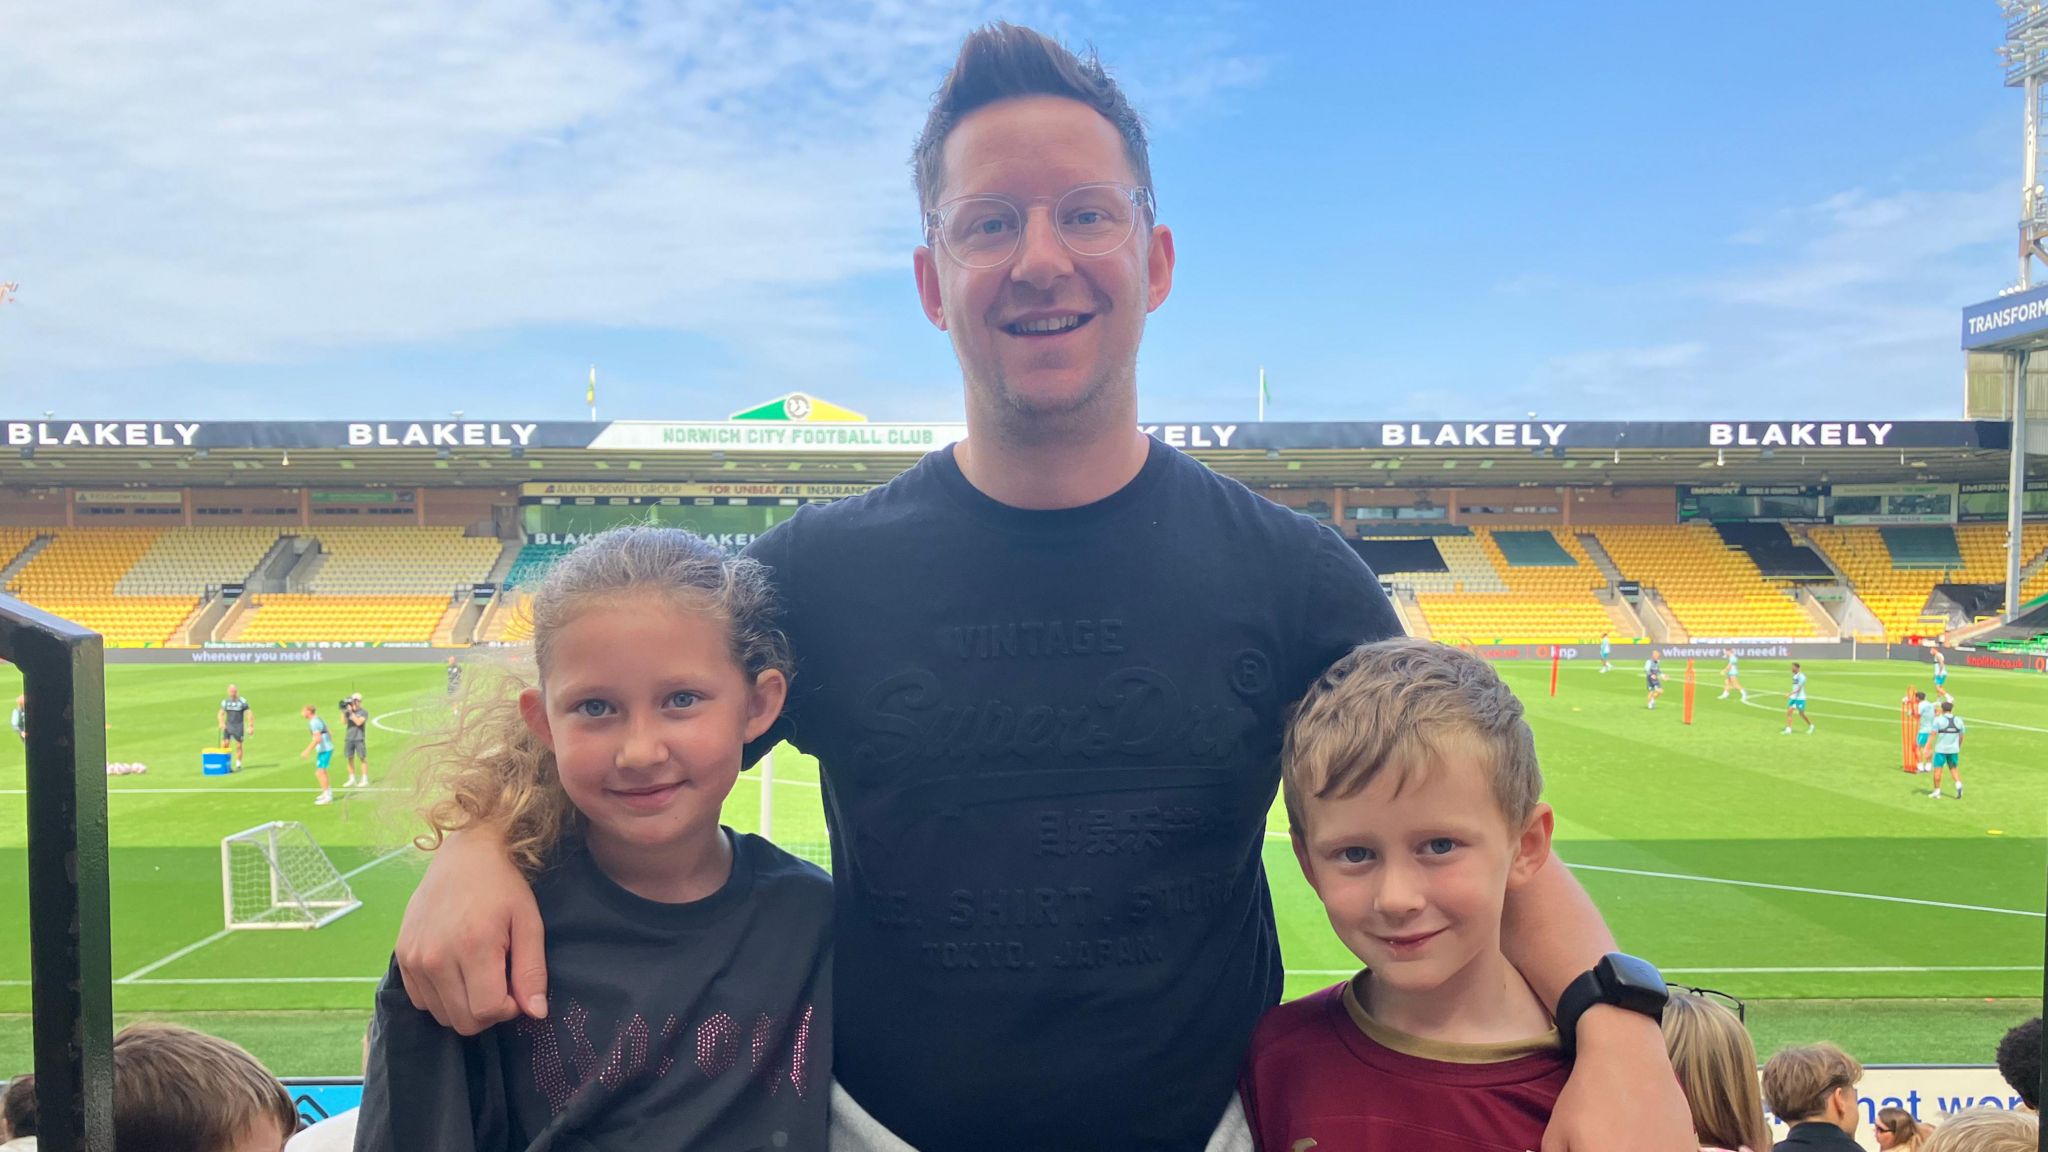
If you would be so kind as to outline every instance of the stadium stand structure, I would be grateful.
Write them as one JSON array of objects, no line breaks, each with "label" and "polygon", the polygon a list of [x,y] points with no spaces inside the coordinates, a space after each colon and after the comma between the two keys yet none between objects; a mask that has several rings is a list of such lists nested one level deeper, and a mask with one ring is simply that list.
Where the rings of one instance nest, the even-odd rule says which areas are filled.
[{"label": "stadium stand structure", "polygon": [[[1997,600],[2003,600],[2005,526],[1990,524],[1873,527],[1819,524],[1808,530],[1815,542],[1845,574],[1858,597],[1882,625],[1884,638],[1896,640],[1915,635],[1940,635],[1951,623],[1945,615],[1929,610],[1930,600],[1938,584],[1998,585]],[[2048,546],[2048,523],[2032,522],[2023,527],[2022,554],[2032,561]],[[2039,571],[2022,583],[2022,602],[2048,591],[2048,570]]]},{"label": "stadium stand structure", "polygon": [[[1531,528],[1482,528],[1406,541],[1382,539],[1362,540],[1355,545],[1370,564],[1376,555],[1406,569],[1385,577],[1398,587],[1412,590],[1431,637],[1451,643],[1570,643],[1590,641],[1604,632],[1619,630],[1614,616],[1595,594],[1608,584],[1576,540],[1545,527]],[[1432,552],[1440,567],[1431,566]]]},{"label": "stadium stand structure", "polygon": [[165,645],[197,607],[198,594],[126,595],[118,593],[119,582],[158,541],[163,529],[84,527],[48,532],[48,542],[13,575],[8,592],[42,609],[99,632],[110,648]]},{"label": "stadium stand structure", "polygon": [[1694,641],[1739,638],[1808,639],[1821,635],[1815,618],[1795,598],[1788,581],[1767,579],[1745,549],[1732,546],[1709,524],[1669,526],[1606,526],[1588,529],[1626,577],[1653,591]]},{"label": "stadium stand structure", "polygon": [[119,595],[202,595],[211,587],[243,581],[287,530],[274,527],[244,526],[212,526],[204,527],[175,527],[163,531],[116,582],[113,591]]},{"label": "stadium stand structure", "polygon": [[428,644],[446,620],[467,605],[456,593],[487,578],[504,545],[494,537],[469,536],[460,527],[320,526],[295,532],[316,545],[293,571],[288,592],[254,594],[245,610],[228,624],[222,639],[242,643],[333,643]]}]

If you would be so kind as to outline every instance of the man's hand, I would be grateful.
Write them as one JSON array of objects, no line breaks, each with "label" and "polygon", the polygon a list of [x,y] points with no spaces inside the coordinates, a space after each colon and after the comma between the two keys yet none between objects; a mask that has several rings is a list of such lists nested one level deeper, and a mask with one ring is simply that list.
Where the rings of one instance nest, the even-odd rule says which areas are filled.
[{"label": "man's hand", "polygon": [[502,838],[488,829],[474,829],[450,836],[436,854],[408,903],[395,954],[405,989],[413,1005],[462,1035],[473,1035],[523,1012],[537,1018],[547,1015],[546,978],[543,929],[530,885],[506,855]]},{"label": "man's hand", "polygon": [[1554,1109],[1542,1143],[1542,1152],[1697,1152],[1699,1144],[1692,1125],[1689,1107],[1669,1062],[1660,1027],[1647,1017],[1604,1004],[1588,1010],[1579,1021],[1576,1063]]}]

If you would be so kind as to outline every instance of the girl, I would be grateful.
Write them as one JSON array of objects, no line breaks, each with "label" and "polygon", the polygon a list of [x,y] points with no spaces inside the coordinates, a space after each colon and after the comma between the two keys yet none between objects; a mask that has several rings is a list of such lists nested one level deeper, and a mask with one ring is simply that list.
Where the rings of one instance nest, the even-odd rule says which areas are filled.
[{"label": "girl", "polygon": [[1880,1149],[1907,1152],[1920,1152],[1934,1132],[1934,1127],[1919,1123],[1908,1110],[1895,1107],[1878,1109],[1875,1120],[1874,1137]]},{"label": "girl", "polygon": [[785,700],[790,658],[772,624],[766,570],[683,531],[636,526],[607,532],[560,561],[533,600],[536,683],[473,688],[449,735],[425,746],[427,850],[461,828],[496,827],[531,878],[545,932],[549,1003],[544,1018],[523,1017],[466,1040],[411,1006],[395,964],[381,987],[357,1144],[359,1152],[494,1149],[823,1149],[830,1078],[830,879],[820,870],[755,837],[720,827],[720,808],[742,768],[747,744],[766,733]]},{"label": "girl", "polygon": [[1739,1017],[1720,1004],[1691,992],[1672,990],[1664,1013],[1662,1026],[1670,1059],[1689,1103],[1696,1133],[1703,1149],[1731,1152],[1768,1152],[1772,1143],[1764,1112],[1753,1043]]}]

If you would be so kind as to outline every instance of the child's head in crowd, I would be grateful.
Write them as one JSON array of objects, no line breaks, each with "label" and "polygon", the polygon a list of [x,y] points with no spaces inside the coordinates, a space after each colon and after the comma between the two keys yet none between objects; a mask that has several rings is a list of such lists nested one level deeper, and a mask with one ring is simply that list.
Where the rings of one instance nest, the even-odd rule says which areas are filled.
[{"label": "child's head in crowd", "polygon": [[1924,1147],[1924,1152],[2037,1152],[2039,1137],[2039,1118],[2035,1113],[1990,1107],[1966,1111],[1943,1119]]},{"label": "child's head in crowd", "polygon": [[286,1088],[247,1051],[228,1041],[175,1025],[140,1023],[125,1028],[113,1040],[115,1145],[121,1149],[147,1149],[151,1152],[278,1152],[297,1127],[297,1115]]},{"label": "child's head in crowd", "polygon": [[580,834],[600,868],[630,890],[662,900],[669,868],[727,852],[719,827],[720,808],[742,769],[745,744],[765,733],[781,710],[791,663],[786,642],[774,626],[767,570],[685,531],[642,526],[609,530],[557,562],[535,592],[532,607],[535,679],[473,684],[453,736],[425,745],[422,787],[429,791],[427,848],[447,832],[482,823],[503,829],[514,859],[531,872],[543,866],[564,835]]},{"label": "child's head in crowd", "polygon": [[1696,1133],[1703,1146],[1767,1152],[1772,1142],[1763,1107],[1753,1042],[1736,1013],[1705,997],[1674,990],[1661,1021],[1668,1054],[1690,1106]]},{"label": "child's head in crowd", "polygon": [[1863,1070],[1858,1062],[1831,1043],[1787,1047],[1772,1056],[1762,1069],[1761,1078],[1766,1106],[1787,1125],[1813,1121],[1832,1123],[1852,1136],[1861,1118],[1856,1088]]},{"label": "child's head in crowd", "polygon": [[1287,731],[1283,749],[1283,794],[1298,860],[1342,941],[1368,966],[1374,983],[1410,996],[1453,992],[1499,959],[1503,908],[1508,892],[1527,882],[1549,858],[1553,816],[1539,800],[1542,786],[1533,740],[1520,703],[1489,664],[1474,655],[1424,641],[1400,639],[1361,646],[1344,656],[1309,688]]}]

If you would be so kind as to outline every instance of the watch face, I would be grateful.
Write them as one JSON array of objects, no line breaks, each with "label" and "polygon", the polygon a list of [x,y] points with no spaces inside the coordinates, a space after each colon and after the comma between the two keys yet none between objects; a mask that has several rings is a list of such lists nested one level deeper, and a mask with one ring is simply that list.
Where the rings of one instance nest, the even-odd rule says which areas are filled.
[{"label": "watch face", "polygon": [[1624,988],[1636,992],[1653,990],[1661,996],[1666,994],[1666,984],[1660,972],[1652,965],[1641,959],[1621,953],[1612,953],[1603,958],[1602,965],[1608,969],[1609,980],[1603,982],[1618,990]]}]

